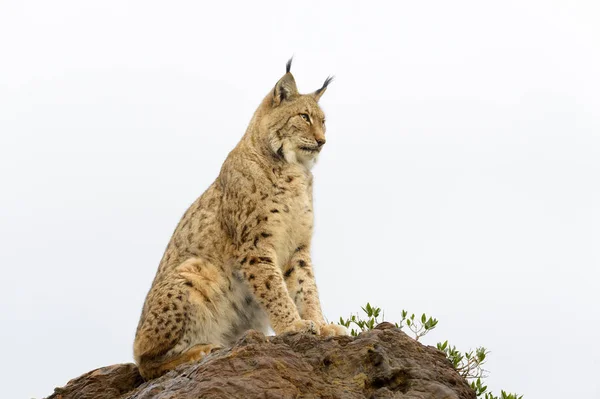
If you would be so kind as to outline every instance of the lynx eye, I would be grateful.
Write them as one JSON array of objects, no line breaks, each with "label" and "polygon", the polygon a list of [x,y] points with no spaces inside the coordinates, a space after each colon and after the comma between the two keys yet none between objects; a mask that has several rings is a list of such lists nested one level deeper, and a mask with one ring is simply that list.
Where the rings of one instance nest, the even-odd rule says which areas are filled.
[{"label": "lynx eye", "polygon": [[302,113],[304,114],[300,114],[300,115],[306,122],[310,123],[310,118],[308,114]]}]

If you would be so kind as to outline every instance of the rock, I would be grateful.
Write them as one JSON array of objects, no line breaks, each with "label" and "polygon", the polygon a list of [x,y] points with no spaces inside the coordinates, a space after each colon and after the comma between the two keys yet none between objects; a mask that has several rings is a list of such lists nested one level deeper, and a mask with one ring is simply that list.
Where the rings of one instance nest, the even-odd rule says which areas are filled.
[{"label": "rock", "polygon": [[129,363],[127,364],[118,364],[93,370],[76,378],[69,381],[65,387],[61,388],[56,388],[54,393],[46,399],[67,399],[71,398],[84,399],[113,399],[131,391],[140,385],[144,382],[135,364]]},{"label": "rock", "polygon": [[250,398],[338,398],[342,399],[365,398],[440,399],[476,399],[475,393],[454,369],[443,353],[432,347],[422,345],[389,323],[383,323],[376,329],[362,333],[357,337],[341,337],[321,338],[313,335],[291,334],[269,337],[251,330],[231,348],[215,351],[197,363],[184,365],[155,380],[143,382],[134,364],[127,364],[111,366],[92,371],[71,381],[63,388],[59,388],[47,399],[120,398],[126,399]]},{"label": "rock", "polygon": [[384,322],[380,323],[376,326],[373,328],[379,330],[383,330],[393,328],[395,328],[395,326],[393,323],[387,322]]}]

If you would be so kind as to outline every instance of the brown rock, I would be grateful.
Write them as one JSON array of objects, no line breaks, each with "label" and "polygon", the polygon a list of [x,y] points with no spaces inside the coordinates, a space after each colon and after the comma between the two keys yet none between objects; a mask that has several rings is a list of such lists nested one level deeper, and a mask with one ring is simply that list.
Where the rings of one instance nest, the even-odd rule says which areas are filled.
[{"label": "brown rock", "polygon": [[393,323],[387,322],[381,322],[383,323],[379,323],[376,327],[375,325],[374,329],[383,330],[387,329],[396,328],[396,327]]},{"label": "brown rock", "polygon": [[365,398],[440,399],[475,399],[475,394],[442,353],[435,348],[422,345],[399,330],[385,324],[379,328],[360,334],[357,338],[345,337],[320,338],[312,335],[290,334],[267,338],[255,331],[249,332],[231,348],[213,352],[199,363],[184,365],[157,379],[142,383],[134,364],[116,365],[93,371],[71,381],[63,388],[57,389],[50,399],[89,398],[119,398],[127,399],[206,398],[338,398],[342,399]]},{"label": "brown rock", "polygon": [[93,370],[76,378],[69,381],[65,387],[61,388],[56,388],[54,393],[46,399],[68,399],[72,398],[83,399],[111,399],[118,398],[122,395],[129,392],[144,382],[135,364],[129,363],[127,364],[118,364]]}]

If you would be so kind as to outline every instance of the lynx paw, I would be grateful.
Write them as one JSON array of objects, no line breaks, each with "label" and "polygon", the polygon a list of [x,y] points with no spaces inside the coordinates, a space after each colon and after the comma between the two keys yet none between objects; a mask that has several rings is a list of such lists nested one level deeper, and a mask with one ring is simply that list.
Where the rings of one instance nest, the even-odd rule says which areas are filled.
[{"label": "lynx paw", "polygon": [[346,327],[340,325],[334,324],[322,324],[320,327],[320,335],[324,337],[332,336],[349,335],[350,335]]},{"label": "lynx paw", "polygon": [[296,332],[314,334],[319,334],[320,332],[319,326],[314,322],[310,320],[297,320],[290,325],[284,332]]}]

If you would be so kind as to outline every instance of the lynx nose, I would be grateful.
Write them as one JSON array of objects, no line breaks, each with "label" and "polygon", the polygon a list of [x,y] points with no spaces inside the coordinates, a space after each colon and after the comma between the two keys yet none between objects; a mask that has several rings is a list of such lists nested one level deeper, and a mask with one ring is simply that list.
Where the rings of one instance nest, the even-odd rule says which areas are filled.
[{"label": "lynx nose", "polygon": [[324,145],[326,141],[325,138],[316,138],[317,145],[320,147]]}]

